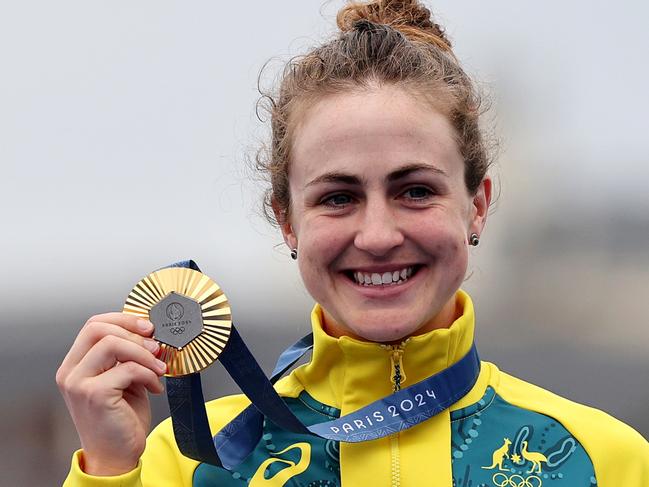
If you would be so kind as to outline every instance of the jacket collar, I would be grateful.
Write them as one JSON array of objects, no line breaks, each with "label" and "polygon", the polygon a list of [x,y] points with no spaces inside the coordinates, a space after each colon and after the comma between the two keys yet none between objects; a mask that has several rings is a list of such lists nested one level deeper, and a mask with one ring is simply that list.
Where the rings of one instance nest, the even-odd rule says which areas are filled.
[{"label": "jacket collar", "polygon": [[[314,337],[313,359],[307,364],[297,369],[294,373],[309,395],[320,402],[340,409],[342,415],[354,411],[393,392],[393,363],[401,361],[402,371],[402,388],[420,381],[454,364],[468,352],[473,342],[475,322],[473,306],[469,295],[459,290],[455,296],[460,315],[449,328],[439,329],[407,339],[401,345],[391,347],[376,343],[363,341],[344,336],[337,339],[327,335],[322,326],[322,308],[316,304],[311,314]],[[459,409],[478,401],[484,393],[488,382],[487,374],[481,373],[477,383],[469,393],[450,409]]]}]

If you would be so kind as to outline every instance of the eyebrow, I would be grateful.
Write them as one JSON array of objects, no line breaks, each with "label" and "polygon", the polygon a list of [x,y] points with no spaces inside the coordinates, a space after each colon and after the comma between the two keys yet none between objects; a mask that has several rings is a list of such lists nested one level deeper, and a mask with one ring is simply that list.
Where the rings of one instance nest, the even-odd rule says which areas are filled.
[{"label": "eyebrow", "polygon": [[430,171],[443,176],[448,177],[445,171],[435,166],[430,164],[420,163],[414,163],[403,166],[392,172],[387,176],[387,181],[392,182],[401,179],[415,172],[424,171]]},{"label": "eyebrow", "polygon": [[[404,165],[387,175],[386,181],[393,182],[403,178],[413,173],[420,171],[431,171],[437,174],[447,177],[446,172],[439,168],[430,164],[418,163]],[[360,185],[362,181],[359,177],[343,172],[330,172],[321,175],[315,178],[306,184],[304,188],[323,183],[340,183],[350,185]]]}]

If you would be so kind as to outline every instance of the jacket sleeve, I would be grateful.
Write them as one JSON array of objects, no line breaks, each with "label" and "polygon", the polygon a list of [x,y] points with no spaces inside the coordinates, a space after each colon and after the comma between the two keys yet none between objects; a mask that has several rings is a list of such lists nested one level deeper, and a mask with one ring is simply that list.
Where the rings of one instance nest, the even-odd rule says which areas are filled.
[{"label": "jacket sleeve", "polygon": [[141,462],[139,462],[136,468],[132,471],[118,476],[105,477],[91,476],[82,471],[83,457],[83,451],[79,450],[74,453],[72,460],[70,471],[66,479],[63,484],[63,487],[142,487],[140,480]]},{"label": "jacket sleeve", "polygon": [[599,412],[604,417],[601,423],[606,426],[599,431],[595,423],[592,428],[594,438],[588,443],[591,448],[597,479],[597,487],[644,487],[649,486],[649,444],[640,434],[630,427],[609,417],[603,413]]},{"label": "jacket sleeve", "polygon": [[[148,437],[145,451],[135,469],[130,472],[118,476],[106,477],[91,476],[83,472],[82,468],[83,458],[83,452],[79,449],[73,457],[70,471],[62,487],[191,487],[193,474],[199,462],[183,456],[177,447],[173,432],[171,420],[168,418],[158,425]],[[248,405],[249,401],[241,395],[223,397],[206,405],[210,426],[213,433],[218,431]]]},{"label": "jacket sleeve", "polygon": [[157,487],[175,486],[190,487],[192,483],[193,471],[199,463],[183,456],[179,451],[174,438],[170,419],[167,419],[155,428],[148,438],[145,451],[135,469],[122,475],[106,477],[89,475],[82,471],[83,459],[83,451],[79,450],[74,454],[70,472],[63,487]]}]

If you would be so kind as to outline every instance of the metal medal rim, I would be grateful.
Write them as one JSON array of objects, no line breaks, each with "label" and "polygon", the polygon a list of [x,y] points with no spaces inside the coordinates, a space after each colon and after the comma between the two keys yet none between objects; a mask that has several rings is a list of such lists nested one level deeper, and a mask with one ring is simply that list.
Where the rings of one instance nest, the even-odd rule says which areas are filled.
[{"label": "metal medal rim", "polygon": [[204,370],[215,362],[225,347],[230,336],[232,325],[231,309],[227,297],[217,283],[201,272],[189,268],[171,267],[152,272],[138,282],[129,293],[122,312],[150,320],[149,312],[153,307],[172,292],[193,300],[200,306],[203,329],[199,334],[183,347],[178,348],[157,340],[160,346],[158,358],[167,364],[167,377],[183,376]]}]

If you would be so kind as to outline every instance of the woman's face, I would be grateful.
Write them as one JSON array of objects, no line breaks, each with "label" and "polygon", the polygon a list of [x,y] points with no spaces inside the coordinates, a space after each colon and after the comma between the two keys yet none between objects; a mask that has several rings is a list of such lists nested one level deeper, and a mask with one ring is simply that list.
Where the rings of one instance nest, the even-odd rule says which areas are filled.
[{"label": "woman's face", "polygon": [[389,86],[369,90],[326,96],[305,111],[295,128],[289,180],[292,203],[288,220],[282,227],[285,240],[291,248],[297,247],[299,268],[307,290],[323,308],[325,330],[333,336],[347,335],[375,342],[392,342],[436,328],[448,327],[457,316],[454,296],[465,276],[468,258],[468,237],[473,232],[481,234],[490,200],[491,182],[487,178],[474,196],[469,194],[464,183],[464,163],[454,139],[454,131],[445,116],[398,87]]}]

